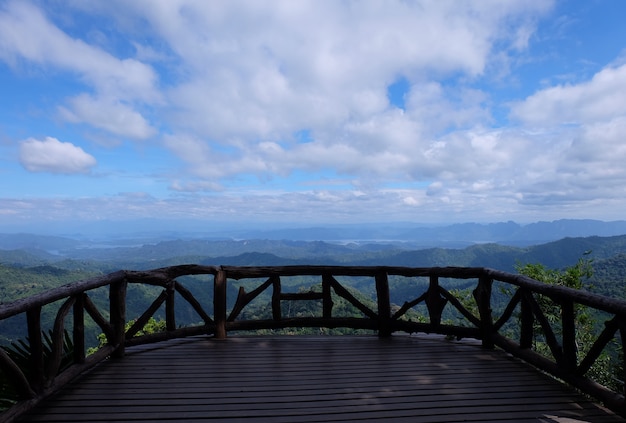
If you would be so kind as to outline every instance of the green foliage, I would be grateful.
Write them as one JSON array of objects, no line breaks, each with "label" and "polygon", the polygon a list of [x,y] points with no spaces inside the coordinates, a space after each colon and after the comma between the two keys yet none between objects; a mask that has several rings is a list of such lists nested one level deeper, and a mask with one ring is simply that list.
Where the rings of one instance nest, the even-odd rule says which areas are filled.
[{"label": "green foliage", "polygon": [[[516,262],[544,263],[540,265],[517,265],[518,270],[548,283],[585,289],[604,295],[626,299],[626,235],[615,237],[568,238],[552,243],[522,248],[490,244],[476,245],[462,249],[433,248],[410,251],[391,245],[386,248],[373,248],[293,241],[175,241],[137,247],[74,250],[71,260],[41,252],[0,250],[0,302],[8,302],[79,280],[124,268],[139,270],[192,262],[205,264],[260,265],[311,264],[430,266],[482,266],[513,272]],[[390,277],[390,292],[393,312],[399,308],[398,304],[417,298],[429,287],[427,278]],[[161,291],[160,287],[131,284],[128,289],[127,314],[129,318],[141,315]],[[210,276],[185,276],[177,279],[200,301],[209,315],[213,313],[212,280]],[[370,277],[341,280],[361,302],[375,310],[375,285]],[[0,321],[0,344],[8,345],[23,337],[26,332],[26,318],[22,315]],[[476,281],[440,280],[447,290],[459,295],[466,308],[477,315],[471,293]],[[283,302],[284,316],[321,315],[321,303],[314,301]],[[270,318],[269,290],[245,308],[240,318]],[[201,320],[189,304],[176,298],[176,322],[183,327]],[[289,292],[308,289],[317,283],[306,277],[280,278],[283,289]],[[100,288],[88,293],[104,317],[108,318],[108,288]],[[596,334],[599,316],[580,308],[576,313],[581,325],[580,333],[588,327]],[[342,298],[336,297],[333,316],[363,316],[360,312]],[[89,318],[85,318],[87,346],[94,346],[101,342],[96,335],[102,330]],[[42,309],[42,327],[46,330],[52,326],[58,307],[56,303]],[[402,317],[414,321],[426,321],[426,308],[421,303]],[[506,293],[493,289],[493,312],[506,302]],[[556,322],[561,316],[549,299],[539,299],[544,302],[550,319]],[[229,281],[227,297],[231,308],[237,296],[237,286]],[[452,308],[447,305],[443,318],[458,324],[465,319],[447,311]],[[244,280],[238,282],[249,292],[258,286],[258,281]],[[568,266],[588,250],[593,250],[593,261],[590,255],[574,266]],[[155,321],[163,320],[164,312],[161,308],[155,315]],[[581,350],[589,347],[579,340]],[[501,331],[513,330],[505,326]]]},{"label": "green foliage", "polygon": [[593,286],[592,291],[609,297],[626,299],[626,254],[617,254],[615,256],[599,260],[594,260],[593,267],[593,275],[590,279],[590,282]]},{"label": "green foliage", "polygon": [[[139,336],[162,332],[166,331],[166,324],[165,320],[160,319],[158,320],[153,317],[152,316],[144,326],[135,336]],[[107,344],[108,340],[105,333],[101,333],[97,336],[98,342],[98,347],[88,348],[87,354],[90,355],[94,353],[103,346]],[[125,331],[126,331],[135,324],[135,320],[131,320],[125,323]]]},{"label": "green foliage", "polygon": [[[478,306],[473,295],[473,289],[469,288],[463,289],[454,289],[449,291],[461,304],[465,309],[478,318],[479,314]],[[455,309],[455,311],[451,316],[449,312],[448,315],[442,317],[445,324],[461,326],[469,326],[472,324],[467,320],[468,319]]]},{"label": "green foliage", "polygon": [[[542,264],[532,264],[518,265],[517,269],[519,273],[550,285],[563,286],[575,289],[591,289],[589,281],[593,274],[592,259],[583,257],[579,259],[575,265],[567,267],[562,270],[550,269]],[[586,355],[597,338],[601,329],[598,323],[598,316],[595,316],[589,308],[575,305],[575,318],[576,338],[579,358]],[[617,356],[616,344],[614,343],[601,354],[587,374],[587,376],[599,383],[615,390],[619,389],[619,380],[622,376],[615,374],[616,368],[615,360]],[[561,307],[546,296],[537,296],[536,300],[547,319],[550,323],[556,335],[560,336]],[[534,331],[535,335],[534,346],[535,350],[541,354],[548,356],[552,355],[543,337],[543,330],[536,321]],[[585,256],[591,253],[586,251]]]},{"label": "green foliage", "polygon": [[[166,242],[138,247],[72,250],[72,259],[65,259],[41,252],[35,255],[30,252],[0,250],[0,302],[7,302],[22,298],[78,280],[85,279],[122,268],[139,270],[189,262],[208,264],[257,265],[314,264],[427,266],[485,266],[513,272],[516,262],[540,262],[549,268],[562,268],[573,262],[588,250],[593,249],[593,275],[584,287],[600,294],[626,299],[626,236],[610,237],[567,238],[556,242],[523,248],[489,244],[476,245],[463,249],[436,248],[408,251],[393,247],[372,249],[311,242],[252,240],[239,242],[196,240]],[[127,310],[129,318],[141,315],[158,294],[159,287],[129,287]],[[416,284],[406,278],[390,278],[391,301],[398,304],[416,297],[427,288],[427,284]],[[207,313],[212,314],[212,282],[205,277],[190,276],[179,279],[206,308]],[[0,345],[5,345],[25,335],[25,319],[13,319],[0,320]],[[176,320],[182,325],[193,324],[199,320],[194,310],[183,301],[178,301],[176,309]],[[351,287],[373,298],[375,291],[371,278],[351,278]],[[91,299],[107,318],[108,302],[106,289],[101,292],[89,292]],[[312,286],[312,281],[295,278],[288,281],[281,280],[283,286],[295,289]],[[42,315],[42,327],[50,328],[57,311],[44,308]],[[92,321],[86,319],[88,345],[101,331]],[[449,290],[469,288],[469,281],[452,281],[445,287]],[[229,308],[237,295],[236,286],[228,283]],[[160,310],[154,317],[162,318],[164,313]],[[505,298],[494,297],[495,303]]]},{"label": "green foliage", "polygon": [[12,385],[8,381],[5,375],[0,371],[0,413],[14,405],[17,401],[17,394]]},{"label": "green foliage", "polygon": [[613,365],[612,370],[613,368],[612,374],[615,375],[615,385],[618,389],[615,390],[618,392],[624,392],[625,381],[624,378],[626,375],[624,365],[624,349],[622,344],[620,343],[617,349],[617,357],[616,364]]},{"label": "green foliage", "polygon": [[[567,267],[564,270],[550,269],[542,264],[533,264],[517,265],[516,270],[521,274],[550,285],[564,286],[574,289],[584,289],[588,287],[586,283],[593,274],[593,266],[592,268],[593,259],[584,258],[580,258],[575,265]],[[588,255],[592,252],[586,252],[585,255]]]},{"label": "green foliage", "polygon": [[[25,339],[20,339],[8,346],[2,346],[6,353],[15,363],[29,380],[33,377],[31,368],[32,356],[32,351],[29,338]],[[8,376],[0,370],[0,411],[8,408],[14,404],[19,398],[12,383],[8,380]],[[68,331],[64,331],[63,342],[62,355],[59,369],[59,373],[69,367],[73,362],[74,347],[72,339]],[[43,356],[44,366],[48,365],[52,358],[53,345],[52,336],[52,330],[47,333],[42,331]]]},{"label": "green foliage", "polygon": [[[254,333],[261,335],[336,335],[359,334],[372,334],[371,330],[359,330],[348,328],[320,328],[305,327],[301,328],[294,328],[258,330]],[[322,300],[293,300],[291,301],[282,301],[281,316],[285,318],[322,317],[323,313]],[[238,320],[259,320],[272,319],[272,311],[270,299],[251,303],[239,315]],[[363,313],[345,299],[333,294],[333,317],[363,317]],[[376,304],[371,298],[351,287],[345,287],[349,292],[362,303],[371,309],[376,311]],[[322,288],[321,282],[308,287],[299,285],[297,293],[314,292],[321,292]],[[299,279],[300,284],[306,279]]]},{"label": "green foliage", "polygon": [[51,265],[45,265],[26,268],[9,266],[0,264],[0,298],[2,302],[10,302],[21,298],[25,298],[52,288],[56,287],[93,276],[98,273],[90,271],[74,271],[62,269]]},{"label": "green foliage", "polygon": [[[97,272],[85,270],[70,270],[62,269],[52,265],[42,265],[26,268],[11,266],[0,264],[0,303],[9,302],[34,295],[59,286],[94,276]],[[19,319],[0,320],[0,345],[7,345],[23,337],[26,332],[25,320]],[[56,310],[52,310],[53,307],[44,307],[42,311],[42,328],[51,328],[56,315]]]},{"label": "green foliage", "polygon": [[[254,333],[260,335],[341,335],[372,334],[373,330],[345,328],[317,328],[305,327],[303,328],[289,328],[274,330],[259,330]],[[292,300],[281,302],[281,316],[286,319],[291,318],[323,317],[323,305],[321,300]],[[272,319],[272,309],[270,300],[265,296],[265,300],[255,301],[244,308],[237,320],[267,320]],[[365,317],[363,313],[347,300],[333,292],[332,297],[333,306],[332,311],[332,318],[361,318]],[[377,303],[373,296],[363,292],[353,286],[343,283],[346,290],[360,302],[374,312],[377,312]],[[409,310],[400,318],[404,320],[422,322],[426,322],[426,316],[414,310]],[[299,286],[297,293],[316,292],[321,292],[322,288],[321,282],[310,286]],[[396,304],[391,304],[392,314],[401,308]],[[357,286],[365,282],[361,280],[356,283]]]}]

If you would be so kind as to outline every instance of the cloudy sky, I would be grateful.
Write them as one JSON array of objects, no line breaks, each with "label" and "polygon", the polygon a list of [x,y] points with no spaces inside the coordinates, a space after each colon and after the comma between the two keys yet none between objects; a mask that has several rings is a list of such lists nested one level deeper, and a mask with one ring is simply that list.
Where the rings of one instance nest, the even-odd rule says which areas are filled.
[{"label": "cloudy sky", "polygon": [[624,219],[626,207],[626,33],[623,27],[626,2],[615,0],[352,1],[328,0],[241,1],[143,0],[46,1],[0,0],[0,227],[156,218],[179,221],[306,224],[404,221],[428,223],[517,221],[521,223],[562,218]]}]

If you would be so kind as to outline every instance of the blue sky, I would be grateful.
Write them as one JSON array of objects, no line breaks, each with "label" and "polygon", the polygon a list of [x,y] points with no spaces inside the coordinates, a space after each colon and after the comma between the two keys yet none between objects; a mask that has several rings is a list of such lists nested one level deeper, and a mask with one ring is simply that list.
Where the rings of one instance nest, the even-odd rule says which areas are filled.
[{"label": "blue sky", "polygon": [[538,1],[263,1],[119,0],[69,1],[0,0],[0,228],[67,228],[88,223],[160,218],[175,227],[177,222],[302,225],[394,221],[431,223],[516,221],[522,223],[563,218],[623,219],[626,208],[626,87],[626,3],[618,0]]}]

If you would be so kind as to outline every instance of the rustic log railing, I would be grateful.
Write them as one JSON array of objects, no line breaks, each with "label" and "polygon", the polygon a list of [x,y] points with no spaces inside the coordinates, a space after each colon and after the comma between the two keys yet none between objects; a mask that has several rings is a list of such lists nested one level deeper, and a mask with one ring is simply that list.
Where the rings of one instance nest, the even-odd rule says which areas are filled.
[{"label": "rustic log railing", "polygon": [[[21,314],[26,315],[30,348],[30,367],[27,371],[16,364],[6,352],[0,348],[0,370],[8,376],[20,398],[18,403],[0,415],[0,419],[10,421],[25,412],[80,374],[108,357],[123,357],[126,347],[174,338],[206,334],[222,340],[229,332],[306,327],[369,329],[384,337],[398,331],[410,333],[433,333],[480,340],[485,348],[498,347],[559,378],[597,399],[620,414],[626,416],[625,391],[616,392],[588,378],[588,372],[610,342],[617,342],[626,350],[626,302],[564,287],[547,285],[526,277],[484,268],[435,267],[431,268],[318,266],[249,267],[182,265],[146,271],[119,271],[108,275],[66,285],[37,295],[0,306],[0,321]],[[578,307],[588,307],[608,316],[601,331],[585,356],[581,356],[577,344],[575,317]],[[126,312],[128,284],[146,284],[164,288],[152,304],[128,328]],[[429,278],[422,292],[417,292],[401,306],[391,305],[389,278]],[[202,304],[177,278],[190,275],[208,275],[213,277],[213,304]],[[322,315],[310,317],[283,317],[281,302],[296,300],[317,300],[322,302]],[[361,302],[340,280],[346,277],[372,278],[376,294],[373,307]],[[42,307],[62,300],[52,330],[52,352],[44,358],[41,317]],[[282,292],[281,278],[294,276],[320,277],[322,292]],[[271,291],[271,318],[250,320],[240,318],[245,307],[266,290]],[[85,354],[85,322],[87,314],[107,337],[107,344],[92,355]],[[442,280],[474,280],[473,307],[464,305],[464,301],[442,286]],[[198,315],[198,324],[184,327],[177,326],[175,297],[184,299]],[[60,371],[65,327],[71,313],[74,350],[72,365]],[[166,330],[159,333],[135,336],[164,303]],[[249,294],[242,286],[233,305],[228,310],[227,285],[243,279],[262,280]],[[341,297],[361,313],[362,317],[333,316],[333,298]],[[495,317],[493,307],[494,281],[507,286],[512,293]],[[553,328],[538,298],[547,298],[560,309],[560,323]],[[108,312],[100,311],[89,294],[102,286],[109,289]],[[452,308],[465,320],[463,325],[453,324],[443,318],[445,310]],[[417,306],[425,306],[426,316],[418,321],[407,320],[406,313]],[[538,331],[551,351],[551,357],[540,354],[534,348]]]}]

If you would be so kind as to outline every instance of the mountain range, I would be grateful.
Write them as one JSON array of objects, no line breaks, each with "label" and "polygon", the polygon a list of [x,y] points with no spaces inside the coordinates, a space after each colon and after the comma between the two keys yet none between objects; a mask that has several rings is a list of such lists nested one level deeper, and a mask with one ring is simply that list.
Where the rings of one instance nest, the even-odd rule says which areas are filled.
[{"label": "mountain range", "polygon": [[439,247],[460,248],[478,244],[491,243],[522,247],[555,241],[566,237],[613,236],[626,234],[626,220],[608,222],[586,219],[565,219],[549,222],[539,222],[523,225],[511,221],[485,224],[475,223],[465,223],[442,226],[429,226],[412,223],[345,224],[308,227],[260,228],[256,229],[202,225],[193,230],[179,231],[166,230],[145,232],[134,232],[129,229],[125,232],[120,232],[120,227],[109,221],[109,231],[101,231],[96,234],[44,235],[25,233],[0,233],[0,249],[18,249],[47,251],[52,254],[72,257],[81,250],[102,250],[117,247],[135,247],[156,244],[160,242],[181,240],[194,241],[226,241],[243,240],[249,243],[236,246],[241,252],[252,251],[250,242],[254,239],[256,249],[259,242],[280,240],[299,241],[321,241],[334,244],[351,245],[372,250],[394,248],[407,249]]},{"label": "mountain range", "polygon": [[[545,228],[542,237],[566,235],[555,240],[529,245],[509,245],[493,242],[476,242],[457,248],[432,247],[422,248],[411,242],[383,240],[322,241],[275,239],[269,237],[256,239],[231,239],[191,238],[165,239],[130,237],[124,239],[90,240],[76,238],[27,234],[0,234],[0,304],[24,297],[65,284],[122,269],[136,270],[149,269],[188,263],[244,266],[323,265],[433,267],[438,266],[487,267],[516,273],[516,266],[529,263],[540,264],[552,269],[562,269],[575,265],[580,259],[591,260],[593,275],[585,285],[594,292],[616,298],[626,298],[626,235],[596,236],[570,236],[576,233],[583,233],[593,227],[615,232],[620,225],[608,226],[592,221],[584,229],[581,222],[559,221],[524,229],[514,224],[479,225],[475,224],[455,225],[439,229],[439,235],[464,237],[468,240],[479,235],[481,240],[498,239],[507,234],[519,241],[521,234],[539,234],[541,227]],[[7,336],[13,333],[5,327],[0,327],[0,333]],[[516,236],[504,229],[519,229]]]},{"label": "mountain range", "polygon": [[[25,234],[0,234],[0,264],[27,267],[52,265],[63,269],[92,268],[104,272],[121,269],[145,269],[184,263],[247,265],[278,265],[301,264],[419,266],[467,266],[490,267],[513,272],[517,263],[541,263],[552,268],[560,268],[571,265],[585,255],[595,260],[603,260],[626,254],[626,235],[605,235],[619,232],[623,225],[626,234],[626,222],[562,221],[521,226],[512,222],[486,225],[474,224],[453,225],[439,228],[425,228],[403,236],[414,241],[384,240],[321,240],[287,239],[278,237],[279,232],[272,232],[278,239],[270,237],[243,239],[185,238],[173,239],[142,239],[136,238],[101,240],[96,241],[66,237]],[[524,236],[527,241],[533,237],[543,237],[551,241],[523,246]],[[320,228],[320,239],[329,238],[329,228]],[[455,238],[459,247],[453,249],[449,246]],[[440,246],[420,247],[429,241]],[[291,232],[280,232],[281,235],[295,235]],[[306,233],[300,231],[300,237],[304,238]],[[498,241],[506,238],[512,242]]]}]

